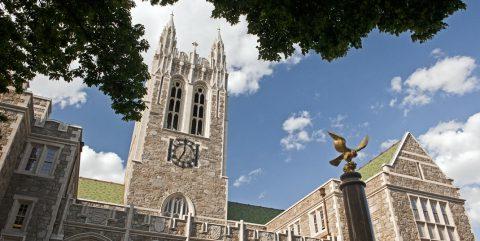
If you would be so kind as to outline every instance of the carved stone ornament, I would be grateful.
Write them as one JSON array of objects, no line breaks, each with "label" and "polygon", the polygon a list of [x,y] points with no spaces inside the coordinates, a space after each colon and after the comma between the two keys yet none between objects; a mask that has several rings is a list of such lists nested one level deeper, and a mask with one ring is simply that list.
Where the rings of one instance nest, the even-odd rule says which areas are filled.
[{"label": "carved stone ornament", "polygon": [[180,167],[185,168],[189,168],[197,166],[198,162],[199,150],[199,145],[191,141],[186,138],[179,139],[172,139],[170,140],[168,156],[169,161]]}]

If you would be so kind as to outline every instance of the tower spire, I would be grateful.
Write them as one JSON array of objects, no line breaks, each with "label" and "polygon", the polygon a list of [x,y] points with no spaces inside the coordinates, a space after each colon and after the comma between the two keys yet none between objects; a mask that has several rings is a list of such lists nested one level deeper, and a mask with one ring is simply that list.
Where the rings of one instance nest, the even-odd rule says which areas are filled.
[{"label": "tower spire", "polygon": [[168,23],[167,22],[167,26],[170,26],[174,28],[174,15],[173,10],[170,15],[170,19]]},{"label": "tower spire", "polygon": [[160,39],[159,46],[161,50],[162,48],[164,53],[171,53],[176,47],[176,31],[173,16],[174,18],[173,11],[170,15],[170,19],[165,26],[160,37]]},{"label": "tower spire", "polygon": [[223,43],[221,35],[221,30],[219,26],[217,29],[217,37],[216,41],[218,42],[222,42]]}]

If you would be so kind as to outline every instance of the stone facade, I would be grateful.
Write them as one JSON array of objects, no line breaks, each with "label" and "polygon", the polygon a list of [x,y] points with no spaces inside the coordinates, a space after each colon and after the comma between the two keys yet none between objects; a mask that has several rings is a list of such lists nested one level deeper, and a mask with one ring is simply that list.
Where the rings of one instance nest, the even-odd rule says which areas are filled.
[{"label": "stone facade", "polygon": [[[49,119],[51,100],[36,96],[30,93],[16,94],[11,92],[0,96],[0,110],[7,115],[8,119],[7,123],[1,123],[1,160],[0,171],[1,175],[0,182],[0,224],[1,230],[0,237],[6,240],[48,240],[55,235],[58,225],[56,221],[62,212],[61,207],[65,206],[66,197],[75,195],[76,186],[72,184],[78,176],[71,173],[78,173],[78,168],[80,157],[82,134],[81,128]],[[24,224],[28,224],[28,229],[11,227],[15,217],[15,209],[21,202],[27,202],[29,206]],[[27,170],[25,162],[28,162],[30,148],[34,145],[42,146],[40,153],[31,170]],[[49,160],[45,151],[47,146],[53,147],[55,151]],[[51,159],[53,163],[48,163]]]},{"label": "stone facade", "polygon": [[[390,162],[386,163],[377,174],[366,180],[366,193],[376,240],[381,241],[411,241],[438,240],[442,236],[437,232],[442,232],[444,240],[467,241],[475,241],[471,226],[465,211],[465,200],[461,199],[458,188],[452,185],[452,180],[448,178],[422,148],[411,134],[407,133],[400,143]],[[316,233],[313,229],[312,220],[307,214],[312,212],[325,202],[316,191],[308,195],[266,224],[268,230],[278,232],[288,232],[290,223],[299,220],[301,233],[312,236]],[[349,240],[346,230],[342,196],[338,186],[339,180],[331,180],[319,187],[326,190],[325,201],[327,208],[327,215],[325,216],[329,223],[330,235],[323,231],[315,237],[324,237],[331,236],[339,240]],[[415,218],[411,201],[414,197],[420,200],[428,200],[428,204],[425,208],[418,204],[420,209],[425,211],[429,217],[422,216]],[[332,205],[329,201],[334,197],[338,197],[340,206]],[[441,203],[447,205],[444,212],[439,206],[431,207],[431,205]],[[422,237],[419,232],[419,225],[424,227]],[[438,217],[437,221],[434,213],[440,216],[445,212],[445,218]],[[451,239],[446,230],[451,230]],[[433,226],[432,233],[427,230]]]},{"label": "stone facade", "polygon": [[[226,104],[227,100],[226,85],[227,77],[223,44],[219,34],[213,45],[210,60],[199,57],[195,49],[190,53],[179,52],[176,48],[175,26],[172,19],[164,29],[152,65],[152,79],[147,82],[149,87],[146,99],[149,108],[143,113],[142,120],[136,123],[132,139],[131,148],[126,171],[125,194],[125,203],[148,208],[160,210],[171,195],[182,194],[191,204],[194,214],[201,216],[225,219],[227,203],[227,179],[225,172]],[[169,160],[170,144],[171,140],[181,140],[186,139],[198,145],[199,156],[196,167],[180,167]],[[194,92],[197,86],[201,86],[205,97],[205,115],[203,125],[204,132],[200,134],[190,134]],[[177,131],[167,127],[167,114],[171,92],[174,83],[181,83],[181,98]]]},{"label": "stone facade", "polygon": [[[164,29],[152,64],[151,79],[147,81],[146,109],[134,128],[125,176],[124,204],[115,204],[81,199],[76,196],[79,176],[79,166],[82,144],[82,128],[50,119],[51,101],[28,92],[23,94],[6,93],[0,96],[0,112],[8,117],[8,121],[0,123],[0,240],[87,241],[137,241],[182,240],[209,241],[213,240],[242,241],[349,241],[344,205],[339,180],[331,179],[265,224],[248,223],[242,220],[227,220],[228,180],[226,176],[227,90],[227,78],[224,48],[219,34],[212,47],[209,60],[199,57],[195,49],[189,54],[177,51],[175,26],[172,19]],[[395,153],[366,180],[366,193],[376,241],[415,241],[438,240],[459,241],[475,241],[459,190],[427,154],[411,134],[407,133],[397,145]],[[200,122],[193,122],[194,117],[201,121],[202,129],[191,128]],[[196,96],[201,88],[204,99],[199,102]],[[173,149],[173,143],[180,143],[181,149]],[[181,94],[172,91],[172,87],[182,89]],[[201,118],[194,113],[200,113],[199,104],[203,107]],[[177,122],[170,118],[172,113],[177,116]],[[191,153],[187,155],[187,148],[191,148]]]}]

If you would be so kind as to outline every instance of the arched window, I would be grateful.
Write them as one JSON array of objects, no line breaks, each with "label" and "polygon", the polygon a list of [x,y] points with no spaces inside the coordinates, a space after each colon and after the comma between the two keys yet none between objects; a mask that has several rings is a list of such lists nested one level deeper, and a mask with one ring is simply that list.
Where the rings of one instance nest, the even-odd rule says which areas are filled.
[{"label": "arched window", "polygon": [[178,218],[188,214],[189,212],[189,204],[187,200],[183,195],[179,194],[175,194],[167,198],[163,206],[163,215],[170,217],[173,217]]},{"label": "arched window", "polygon": [[190,133],[196,135],[203,135],[204,133],[204,127],[206,111],[206,97],[205,99],[206,93],[205,88],[201,87],[195,87],[194,89],[193,102],[193,107],[191,121],[191,128]]},{"label": "arched window", "polygon": [[172,84],[167,105],[166,125],[166,129],[179,130],[179,123],[182,98],[182,84],[178,81],[174,81]]}]

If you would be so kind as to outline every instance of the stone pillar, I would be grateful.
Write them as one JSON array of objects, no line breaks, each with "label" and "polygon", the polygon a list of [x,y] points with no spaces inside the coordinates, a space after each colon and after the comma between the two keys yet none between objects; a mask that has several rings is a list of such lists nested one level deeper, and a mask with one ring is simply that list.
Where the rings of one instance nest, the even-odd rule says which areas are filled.
[{"label": "stone pillar", "polygon": [[244,221],[242,220],[240,220],[239,225],[239,241],[244,241],[245,239],[245,230]]},{"label": "stone pillar", "polygon": [[371,221],[369,208],[364,189],[366,185],[361,179],[361,174],[357,172],[351,173],[344,173],[340,178],[342,182],[339,189],[342,190],[345,209],[347,226],[348,226],[350,241],[374,241],[375,239]]},{"label": "stone pillar", "polygon": [[126,230],[124,236],[123,241],[130,241],[130,229],[132,228],[132,224],[134,212],[134,205],[132,204],[130,204],[128,208],[128,211],[126,219],[126,223],[125,230]]}]

